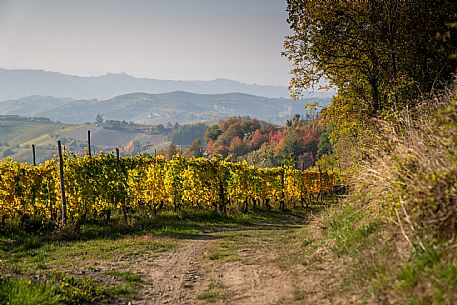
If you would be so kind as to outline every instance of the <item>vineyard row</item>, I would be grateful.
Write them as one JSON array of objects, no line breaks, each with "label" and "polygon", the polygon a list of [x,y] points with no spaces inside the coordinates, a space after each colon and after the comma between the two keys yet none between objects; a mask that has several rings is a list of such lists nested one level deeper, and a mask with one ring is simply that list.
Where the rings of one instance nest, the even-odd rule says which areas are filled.
[{"label": "vineyard row", "polygon": [[[86,156],[82,158],[67,152],[64,156],[63,178],[66,197],[62,200],[58,160],[50,160],[43,164],[36,166],[10,161],[0,161],[0,218],[2,223],[31,221],[40,222],[60,222],[64,213],[66,221],[79,224],[90,218],[105,218],[109,220],[114,213],[121,215],[127,220],[130,214],[138,211],[147,215],[155,215],[157,211],[163,208],[179,209],[184,207],[199,208],[213,208],[225,213],[228,207],[240,207],[246,211],[249,205],[263,205],[270,208],[278,208],[284,210],[288,204],[307,204],[312,197],[319,197],[330,191],[333,185],[333,174],[312,170],[302,171],[287,167],[260,169],[245,163],[232,163],[216,157],[211,159],[193,158],[188,160],[178,155],[170,160],[161,157],[142,156],[118,158],[111,154],[101,154],[94,157]],[[64,211],[61,207],[64,200],[66,205]]]}]

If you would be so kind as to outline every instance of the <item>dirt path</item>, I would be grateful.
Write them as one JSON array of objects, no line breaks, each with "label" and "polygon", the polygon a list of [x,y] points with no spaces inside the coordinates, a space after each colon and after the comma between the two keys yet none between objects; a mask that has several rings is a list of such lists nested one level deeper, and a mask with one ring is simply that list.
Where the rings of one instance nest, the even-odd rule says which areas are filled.
[{"label": "dirt path", "polygon": [[205,240],[192,240],[172,251],[157,258],[142,262],[134,268],[140,273],[144,274],[145,278],[145,284],[140,293],[138,301],[133,301],[132,304],[190,304],[192,301],[194,287],[199,278],[198,271],[201,267],[203,254],[210,242]]},{"label": "dirt path", "polygon": [[261,230],[241,228],[210,233],[210,238],[202,240],[185,240],[174,250],[138,263],[133,269],[143,275],[144,283],[137,300],[131,302],[132,305],[137,304],[237,304],[241,305],[256,304],[334,304],[330,296],[326,294],[326,287],[338,285],[338,280],[334,276],[337,266],[333,263],[327,264],[325,249],[314,249],[312,255],[301,253],[302,236],[307,224],[303,223],[289,226],[263,226]]}]

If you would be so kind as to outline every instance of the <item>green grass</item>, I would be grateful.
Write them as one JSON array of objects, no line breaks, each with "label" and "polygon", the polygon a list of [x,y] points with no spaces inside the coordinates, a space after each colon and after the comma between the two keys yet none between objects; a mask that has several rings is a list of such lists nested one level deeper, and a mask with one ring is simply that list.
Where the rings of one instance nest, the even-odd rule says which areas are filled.
[{"label": "green grass", "polygon": [[13,277],[5,278],[0,280],[0,303],[9,305],[18,304],[33,305],[38,304],[43,305],[66,304],[82,304],[105,303],[113,303],[115,294],[110,291],[111,287],[104,287],[96,284],[90,279],[79,279],[69,274],[62,272],[55,272],[45,275],[37,275],[38,279],[32,280],[24,278]]},{"label": "green grass", "polygon": [[326,237],[334,241],[334,246],[333,250],[339,255],[348,255],[352,256],[357,254],[361,249],[368,246],[373,237],[378,231],[381,221],[371,216],[368,211],[364,211],[362,208],[351,205],[346,205],[338,210],[334,210],[333,214],[326,215],[323,222],[325,229]]},{"label": "green grass", "polygon": [[168,241],[158,241],[148,237],[142,238],[127,238],[114,240],[106,239],[72,242],[62,242],[58,241],[47,243],[40,247],[19,251],[10,252],[10,256],[9,261],[15,263],[19,270],[32,270],[49,269],[53,270],[59,268],[67,269],[71,267],[95,262],[117,260],[123,260],[149,252],[159,253],[173,249],[176,243]]},{"label": "green grass", "polygon": [[[402,270],[398,277],[399,283],[396,288],[401,294],[405,296],[409,304],[454,304],[457,300],[457,255],[454,249],[450,251],[441,245],[431,244],[425,251],[421,251],[415,254],[412,259]],[[425,295],[422,290],[429,291]]]},{"label": "green grass", "polygon": [[110,270],[105,272],[108,275],[114,276],[119,278],[128,283],[135,284],[142,283],[142,280],[141,275],[127,271],[126,272],[122,272],[115,270]]},{"label": "green grass", "polygon": [[223,242],[219,243],[215,248],[213,248],[208,256],[209,259],[215,261],[223,262],[230,261],[236,261],[240,259],[240,257],[237,252],[240,248],[241,248],[239,244],[235,242],[228,242],[228,241],[224,239]]},{"label": "green grass", "polygon": [[197,296],[197,299],[209,302],[215,302],[226,299],[225,298],[224,295],[219,292],[211,291],[207,291]]},{"label": "green grass", "polygon": [[105,272],[106,275],[110,275],[116,278],[116,279],[122,283],[116,283],[108,287],[105,287],[105,291],[108,295],[119,296],[126,296],[126,295],[135,297],[135,292],[138,287],[144,282],[140,274],[135,273],[128,271],[109,270]]},{"label": "green grass", "polygon": [[60,295],[56,295],[53,290],[49,285],[43,284],[33,283],[24,279],[16,278],[11,278],[7,279],[0,279],[0,304],[17,305],[34,305],[38,304],[45,305],[51,305],[60,304],[63,299]]},{"label": "green grass", "polygon": [[[56,297],[67,301],[63,303],[71,303],[77,300],[85,301],[89,303],[100,302],[130,296],[134,296],[137,289],[142,283],[141,276],[128,270],[109,270],[101,272],[113,263],[120,261],[141,260],[141,255],[157,255],[162,252],[172,250],[178,243],[170,240],[159,240],[155,237],[146,235],[147,236],[130,237],[115,239],[100,239],[84,241],[56,241],[41,244],[31,243],[25,247],[15,248],[11,251],[2,251],[0,258],[3,262],[3,268],[0,268],[1,273],[19,275],[23,278],[39,278],[37,284],[30,284],[18,283],[27,291],[36,291],[38,287],[44,291],[52,291]],[[71,275],[74,271],[80,274],[77,279]],[[30,304],[41,304],[36,302]]]}]

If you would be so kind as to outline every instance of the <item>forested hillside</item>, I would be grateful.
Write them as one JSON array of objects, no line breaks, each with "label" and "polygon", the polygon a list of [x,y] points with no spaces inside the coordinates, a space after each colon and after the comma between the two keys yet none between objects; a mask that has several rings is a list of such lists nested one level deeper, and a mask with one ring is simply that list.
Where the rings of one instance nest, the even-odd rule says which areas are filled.
[{"label": "forested hillside", "polygon": [[205,137],[208,143],[207,153],[212,154],[220,154],[224,156],[229,156],[233,160],[245,160],[258,167],[272,167],[284,165],[302,169],[313,167],[316,165],[316,161],[324,154],[331,152],[332,148],[328,140],[328,134],[323,128],[319,126],[317,117],[309,117],[301,120],[300,115],[296,114],[293,119],[289,120],[282,126],[275,125],[247,117],[234,117],[218,122],[218,124],[209,126],[206,132]]}]

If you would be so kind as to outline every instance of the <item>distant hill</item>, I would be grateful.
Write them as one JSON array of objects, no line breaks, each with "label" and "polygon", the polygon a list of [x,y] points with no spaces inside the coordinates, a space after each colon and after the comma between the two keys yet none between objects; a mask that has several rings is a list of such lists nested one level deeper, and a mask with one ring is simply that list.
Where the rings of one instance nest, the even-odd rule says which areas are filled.
[{"label": "distant hill", "polygon": [[[67,98],[61,98],[38,96],[31,96],[19,99],[0,102],[0,114],[8,114],[33,117],[46,117],[52,120],[70,124],[79,124],[89,122],[94,122],[97,113],[102,114],[105,120],[122,120],[151,125],[174,123],[191,123],[205,121],[213,121],[232,116],[249,116],[272,122],[282,123],[297,113],[303,115],[307,114],[304,107],[307,101],[298,101],[294,102],[288,99],[262,97],[241,93],[215,94],[198,94],[180,91],[160,94],[132,93],[104,100],[93,99],[89,100],[75,100]],[[325,105],[330,101],[327,99],[313,99],[309,101],[318,101],[321,106]]]},{"label": "distant hill", "polygon": [[280,98],[278,97],[288,98],[289,94],[288,89],[283,86],[271,86],[252,84],[247,84],[232,80],[224,79],[219,79],[208,81],[183,81],[150,79],[133,77],[123,73],[119,74],[108,74],[99,76],[85,77],[69,75],[59,73],[40,70],[18,70],[0,69],[0,100],[16,99],[32,95],[69,97],[75,99],[108,99],[118,95],[134,92],[145,92],[153,94],[176,91],[184,91],[203,94],[219,94],[231,92],[238,92],[260,96]]}]

